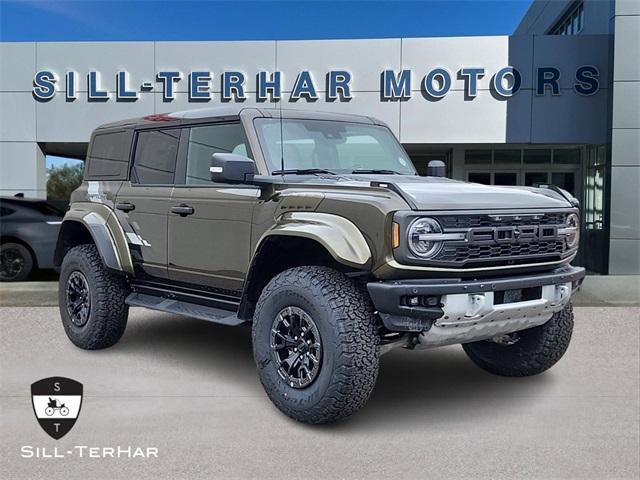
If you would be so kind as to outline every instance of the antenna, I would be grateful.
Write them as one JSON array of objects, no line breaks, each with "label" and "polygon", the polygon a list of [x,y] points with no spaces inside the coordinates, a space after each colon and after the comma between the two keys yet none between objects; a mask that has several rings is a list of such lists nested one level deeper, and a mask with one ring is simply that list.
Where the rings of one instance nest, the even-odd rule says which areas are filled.
[{"label": "antenna", "polygon": [[283,176],[284,174],[285,169],[284,150],[283,129],[283,121],[282,104],[283,103],[279,102],[280,116],[280,129],[281,151],[281,170]]}]

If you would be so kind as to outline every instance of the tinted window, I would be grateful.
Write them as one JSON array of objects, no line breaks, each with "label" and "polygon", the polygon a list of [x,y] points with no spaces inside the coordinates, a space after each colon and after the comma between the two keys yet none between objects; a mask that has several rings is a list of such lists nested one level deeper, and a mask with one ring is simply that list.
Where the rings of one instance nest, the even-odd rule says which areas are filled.
[{"label": "tinted window", "polygon": [[222,124],[190,128],[187,157],[186,184],[211,184],[211,179],[209,170],[211,163],[211,158],[214,153],[231,153],[251,157],[250,153],[246,146],[246,139],[240,124]]},{"label": "tinted window", "polygon": [[180,129],[163,129],[159,130],[146,131],[138,133],[131,181],[135,183],[146,184],[174,184],[174,176],[180,133]]},{"label": "tinted window", "polygon": [[15,212],[15,210],[7,207],[1,206],[0,209],[0,217],[5,217]]},{"label": "tinted window", "polygon": [[131,131],[122,130],[117,132],[96,134],[93,138],[89,155],[87,178],[122,179],[126,179],[131,137]]}]

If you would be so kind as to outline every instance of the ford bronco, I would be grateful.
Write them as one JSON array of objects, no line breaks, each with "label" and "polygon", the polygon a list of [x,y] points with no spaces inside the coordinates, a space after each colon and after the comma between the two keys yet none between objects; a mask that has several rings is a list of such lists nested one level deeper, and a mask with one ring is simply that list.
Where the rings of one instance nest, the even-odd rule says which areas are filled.
[{"label": "ford bronco", "polygon": [[569,193],[549,185],[525,188],[488,186],[450,180],[444,176],[442,161],[431,163],[427,177],[418,176],[407,154],[386,125],[371,117],[274,109],[224,106],[134,119],[100,126],[91,136],[83,183],[73,194],[59,234],[54,261],[60,266],[59,303],[63,326],[71,342],[85,350],[112,347],[122,337],[131,305],[232,325],[251,323],[254,358],[261,382],[273,403],[288,416],[307,423],[327,423],[353,414],[367,402],[376,381],[380,355],[394,348],[425,349],[460,343],[472,361],[486,371],[503,376],[537,375],[554,365],[566,352],[573,329],[571,298],[584,276],[584,269],[570,265],[578,249],[580,231],[578,203]]}]

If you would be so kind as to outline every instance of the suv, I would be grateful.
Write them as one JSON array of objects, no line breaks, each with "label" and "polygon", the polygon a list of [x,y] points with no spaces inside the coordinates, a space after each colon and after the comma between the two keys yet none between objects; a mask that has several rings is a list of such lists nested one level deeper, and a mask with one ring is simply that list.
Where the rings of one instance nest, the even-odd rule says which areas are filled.
[{"label": "suv", "polygon": [[59,303],[64,329],[72,342],[85,350],[114,346],[125,330],[129,306],[140,306],[230,325],[251,323],[254,358],[262,384],[273,403],[288,416],[307,423],[327,423],[353,414],[366,403],[375,385],[380,355],[396,347],[422,349],[460,343],[472,361],[492,374],[529,377],[550,368],[566,352],[574,325],[570,298],[584,277],[584,269],[569,265],[578,249],[580,227],[577,201],[566,192],[550,186],[535,188],[494,187],[444,179],[442,164],[430,166],[430,176],[419,177],[406,153],[385,124],[370,117],[256,108],[223,107],[152,116],[100,126],[91,136],[83,184],[75,191],[61,227],[54,260],[60,266]]}]

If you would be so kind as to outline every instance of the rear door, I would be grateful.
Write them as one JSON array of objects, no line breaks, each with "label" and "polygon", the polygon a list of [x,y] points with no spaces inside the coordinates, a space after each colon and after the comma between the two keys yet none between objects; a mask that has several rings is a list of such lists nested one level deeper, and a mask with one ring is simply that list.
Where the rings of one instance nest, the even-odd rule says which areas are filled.
[{"label": "rear door", "polygon": [[249,263],[252,213],[260,194],[259,187],[247,185],[216,184],[210,180],[211,154],[221,152],[238,154],[252,158],[244,132],[239,122],[226,122],[185,128],[186,142],[184,160],[178,168],[177,180],[169,210],[168,226],[169,232],[169,279],[222,290],[232,295],[241,290]]},{"label": "rear door", "polygon": [[134,143],[133,161],[131,166],[130,181],[123,184],[116,197],[116,208],[119,218],[126,221],[131,230],[126,232],[133,261],[137,273],[163,278],[167,278],[167,220],[179,149],[181,129],[176,127],[136,131]]}]

